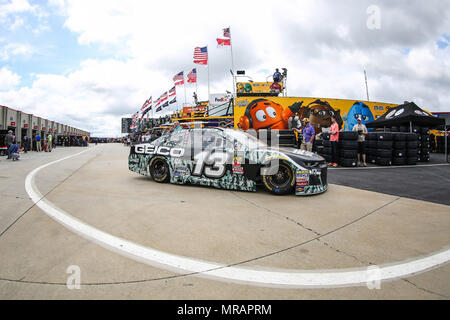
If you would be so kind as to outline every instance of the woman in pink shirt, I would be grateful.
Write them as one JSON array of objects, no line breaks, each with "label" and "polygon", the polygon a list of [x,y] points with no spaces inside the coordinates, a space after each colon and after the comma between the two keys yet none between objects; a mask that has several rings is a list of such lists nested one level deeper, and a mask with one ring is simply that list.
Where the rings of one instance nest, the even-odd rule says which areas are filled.
[{"label": "woman in pink shirt", "polygon": [[327,164],[334,167],[338,166],[337,161],[338,163],[338,151],[339,131],[339,126],[337,122],[335,117],[332,117],[332,124],[329,131],[330,135],[330,139],[332,148],[332,158],[331,163]]}]

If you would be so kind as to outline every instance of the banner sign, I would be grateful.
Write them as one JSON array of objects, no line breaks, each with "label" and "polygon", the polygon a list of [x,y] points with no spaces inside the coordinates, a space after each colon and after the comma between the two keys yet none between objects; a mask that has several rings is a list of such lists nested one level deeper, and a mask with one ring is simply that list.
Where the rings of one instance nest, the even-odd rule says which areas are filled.
[{"label": "banner sign", "polygon": [[289,118],[296,115],[301,119],[308,118],[310,123],[314,127],[316,135],[321,132],[323,128],[329,128],[331,125],[331,117],[335,116],[340,129],[348,130],[352,130],[359,117],[364,125],[378,118],[391,108],[397,106],[396,104],[340,99],[316,98],[291,97],[237,97],[234,109],[234,121],[236,129],[240,128],[244,130],[252,129],[257,130],[264,128],[279,129],[289,129]]}]

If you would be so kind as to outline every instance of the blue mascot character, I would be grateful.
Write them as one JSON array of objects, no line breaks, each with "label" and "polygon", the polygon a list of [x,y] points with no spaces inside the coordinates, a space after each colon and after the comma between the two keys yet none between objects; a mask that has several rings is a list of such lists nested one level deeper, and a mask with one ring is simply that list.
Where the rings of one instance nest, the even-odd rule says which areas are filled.
[{"label": "blue mascot character", "polygon": [[361,102],[356,101],[350,109],[345,118],[345,126],[344,130],[349,131],[351,131],[356,124],[358,119],[361,119],[362,124],[366,124],[374,120],[374,117],[371,111],[367,105]]}]

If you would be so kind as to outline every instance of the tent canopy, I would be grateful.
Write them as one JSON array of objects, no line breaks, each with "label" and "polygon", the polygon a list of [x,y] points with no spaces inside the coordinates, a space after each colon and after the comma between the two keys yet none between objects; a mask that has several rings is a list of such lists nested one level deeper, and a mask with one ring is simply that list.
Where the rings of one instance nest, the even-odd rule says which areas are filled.
[{"label": "tent canopy", "polygon": [[434,116],[425,111],[419,107],[413,102],[409,102],[390,109],[384,114],[377,119],[365,125],[369,128],[375,128],[396,126],[405,125],[409,126],[410,122],[414,125],[425,127],[434,128],[445,124],[445,120]]}]

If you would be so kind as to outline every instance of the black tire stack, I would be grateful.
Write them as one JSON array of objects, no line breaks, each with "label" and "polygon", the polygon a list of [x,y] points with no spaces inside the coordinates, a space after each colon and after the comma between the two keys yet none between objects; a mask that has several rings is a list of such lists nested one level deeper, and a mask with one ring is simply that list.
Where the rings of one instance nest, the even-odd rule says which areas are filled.
[{"label": "black tire stack", "polygon": [[[445,137],[443,136],[437,136],[436,139],[437,144],[436,145],[436,152],[439,153],[445,153]],[[450,136],[448,136],[447,139],[447,146],[450,147]]]},{"label": "black tire stack", "polygon": [[431,151],[430,138],[429,129],[427,128],[421,128],[419,132],[417,133],[418,143],[418,151],[417,160],[421,162],[426,162],[430,161],[430,149]]},{"label": "black tire stack", "polygon": [[393,134],[392,132],[393,143],[392,164],[395,165],[406,165],[407,152],[406,151],[406,133],[394,132]]},{"label": "black tire stack", "polygon": [[392,165],[393,157],[393,145],[392,136],[393,136],[392,132],[376,132],[377,145],[376,154],[376,164],[382,166],[390,166]]},{"label": "black tire stack", "polygon": [[409,165],[415,165],[417,161],[418,148],[417,135],[414,133],[405,133],[406,143],[406,164]]},{"label": "black tire stack", "polygon": [[372,164],[376,164],[377,152],[377,133],[375,132],[369,132],[366,136],[366,160],[367,162]]},{"label": "black tire stack", "polygon": [[325,158],[326,162],[330,163],[332,159],[332,155],[331,142],[329,141],[330,135],[327,133],[322,133],[321,136],[322,139],[318,139],[315,141],[317,152],[320,155]]},{"label": "black tire stack", "polygon": [[358,133],[355,131],[344,131],[339,133],[339,164],[344,167],[357,167],[357,161],[358,143],[357,141],[358,137]]}]

